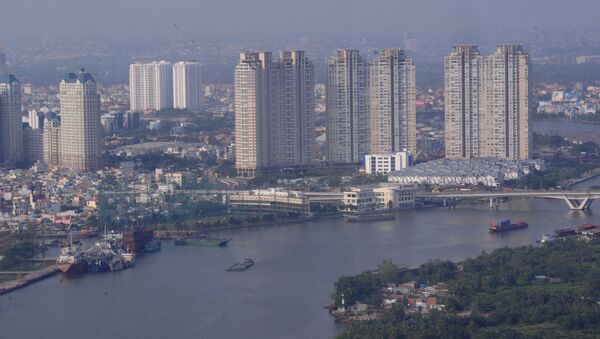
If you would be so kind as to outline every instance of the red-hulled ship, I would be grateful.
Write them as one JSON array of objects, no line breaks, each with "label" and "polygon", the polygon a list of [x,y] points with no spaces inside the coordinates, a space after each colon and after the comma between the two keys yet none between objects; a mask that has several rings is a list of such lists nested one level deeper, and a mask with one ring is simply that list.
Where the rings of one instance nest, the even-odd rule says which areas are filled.
[{"label": "red-hulled ship", "polygon": [[59,256],[57,260],[57,265],[61,272],[68,274],[76,274],[85,273],[87,270],[87,262],[83,256],[83,252],[80,245],[77,245],[72,243],[67,246],[63,247]]},{"label": "red-hulled ship", "polygon": [[491,224],[489,228],[489,232],[496,233],[508,231],[519,229],[527,228],[528,227],[528,223],[524,221],[518,221],[515,223],[511,223],[511,221],[507,219],[508,220],[501,220],[497,222],[495,223],[497,224]]}]

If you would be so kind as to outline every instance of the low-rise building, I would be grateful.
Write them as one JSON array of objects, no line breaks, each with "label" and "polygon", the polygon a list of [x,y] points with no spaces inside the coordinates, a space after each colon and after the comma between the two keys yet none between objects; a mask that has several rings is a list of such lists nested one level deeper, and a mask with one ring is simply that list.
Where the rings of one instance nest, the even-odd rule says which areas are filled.
[{"label": "low-rise building", "polygon": [[543,170],[544,166],[543,162],[539,160],[526,160],[528,161],[514,160],[480,159],[459,160],[440,159],[419,164],[401,171],[391,172],[388,175],[388,182],[403,184],[416,184],[440,186],[475,185],[482,185],[490,187],[496,187],[500,185],[505,181],[518,179],[530,173],[535,170]]},{"label": "low-rise building", "polygon": [[411,208],[415,207],[416,185],[410,184],[404,185],[393,185],[374,188],[373,190],[375,197],[376,204],[377,209],[392,209]]},{"label": "low-rise building", "polygon": [[310,215],[310,202],[308,198],[304,196],[302,192],[296,191],[291,191],[276,188],[258,189],[254,190],[237,192],[230,195],[229,200],[232,213],[263,213],[267,214],[296,213],[305,216]]},{"label": "low-rise building", "polygon": [[373,154],[365,155],[365,173],[374,175],[379,174],[385,175],[390,172],[401,170],[413,165],[413,154],[409,151],[405,151],[388,154]]},{"label": "low-rise building", "polygon": [[377,210],[390,209],[411,208],[415,206],[415,200],[416,186],[411,184],[405,185],[386,185],[379,187],[354,187],[343,193],[343,211],[348,212],[355,212],[362,213]]},{"label": "low-rise building", "polygon": [[180,188],[193,188],[196,183],[196,177],[193,173],[189,172],[176,172],[174,173],[167,173],[165,177],[167,184],[173,184]]}]

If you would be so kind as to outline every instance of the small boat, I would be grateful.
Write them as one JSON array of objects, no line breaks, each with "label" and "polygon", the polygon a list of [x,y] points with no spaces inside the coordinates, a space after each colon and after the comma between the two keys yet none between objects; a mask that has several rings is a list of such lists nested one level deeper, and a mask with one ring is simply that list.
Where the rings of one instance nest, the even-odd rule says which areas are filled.
[{"label": "small boat", "polygon": [[226,270],[228,271],[244,271],[254,265],[254,263],[252,259],[246,259],[244,260],[239,262],[233,265]]}]

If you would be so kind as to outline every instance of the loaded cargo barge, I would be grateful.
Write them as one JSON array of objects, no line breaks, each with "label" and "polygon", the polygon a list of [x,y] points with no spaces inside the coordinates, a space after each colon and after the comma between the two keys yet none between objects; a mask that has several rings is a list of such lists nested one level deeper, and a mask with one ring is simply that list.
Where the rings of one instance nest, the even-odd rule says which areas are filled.
[{"label": "loaded cargo barge", "polygon": [[528,223],[524,221],[519,221],[515,223],[511,223],[511,221],[507,219],[505,220],[501,220],[495,223],[490,225],[489,230],[492,233],[497,233],[514,230],[526,228],[528,227]]},{"label": "loaded cargo barge", "polygon": [[228,267],[227,271],[244,271],[254,265],[254,263],[252,259],[246,259],[244,260],[239,262],[233,265],[229,268]]}]

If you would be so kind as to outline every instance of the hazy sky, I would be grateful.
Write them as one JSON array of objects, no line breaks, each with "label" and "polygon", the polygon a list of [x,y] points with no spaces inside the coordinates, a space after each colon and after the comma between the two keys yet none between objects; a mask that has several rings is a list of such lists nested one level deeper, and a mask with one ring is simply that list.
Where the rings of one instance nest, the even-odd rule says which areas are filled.
[{"label": "hazy sky", "polygon": [[398,34],[408,31],[418,34],[454,31],[464,33],[480,33],[514,28],[523,29],[561,29],[575,26],[593,29],[600,28],[600,0],[348,0],[92,0],[0,0],[0,41],[39,41],[45,37],[49,41],[113,39],[123,41],[161,39],[177,37],[212,40],[221,39],[297,37],[322,35],[332,37],[343,37]]}]

